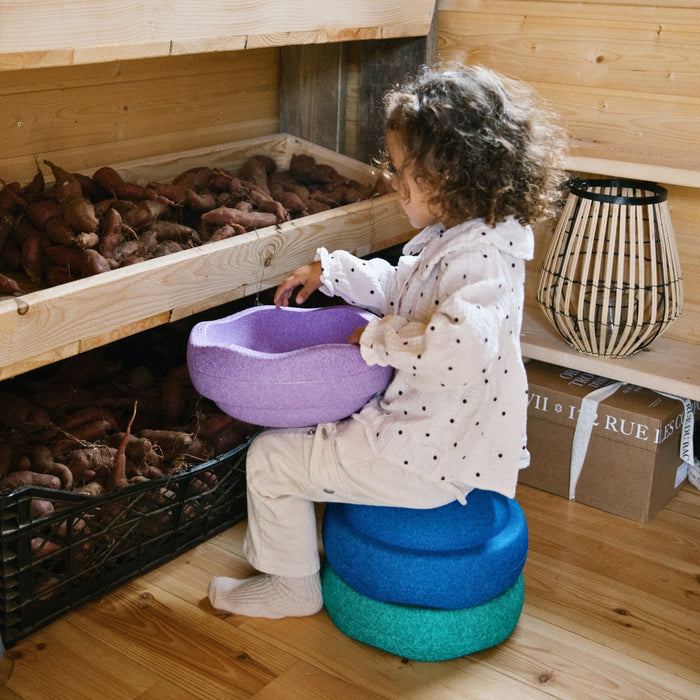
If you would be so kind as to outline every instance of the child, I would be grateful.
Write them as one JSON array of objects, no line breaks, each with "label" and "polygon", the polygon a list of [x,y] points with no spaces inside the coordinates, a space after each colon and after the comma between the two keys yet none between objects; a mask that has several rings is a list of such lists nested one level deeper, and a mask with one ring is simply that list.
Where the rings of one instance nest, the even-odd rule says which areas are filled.
[{"label": "child", "polygon": [[422,230],[406,245],[396,267],[382,259],[362,260],[342,251],[317,250],[316,261],[295,271],[277,287],[275,305],[286,306],[297,287],[296,302],[302,304],[316,288],[381,316],[353,333],[348,342],[358,343],[365,362],[395,367],[394,377],[382,396],[375,397],[351,418],[310,428],[266,430],[251,444],[247,458],[248,526],[243,553],[261,574],[242,580],[214,576],[209,585],[209,600],[215,608],[242,615],[274,618],[315,614],[323,605],[314,501],[435,509],[456,499],[465,504],[471,488],[489,489],[514,497],[518,471],[530,462],[525,443],[527,385],[520,347],[525,261],[533,256],[534,238],[528,224],[552,212],[562,179],[563,134],[524,86],[507,80],[482,67],[425,68],[415,80],[389,92],[385,99],[387,170],[411,225]]}]

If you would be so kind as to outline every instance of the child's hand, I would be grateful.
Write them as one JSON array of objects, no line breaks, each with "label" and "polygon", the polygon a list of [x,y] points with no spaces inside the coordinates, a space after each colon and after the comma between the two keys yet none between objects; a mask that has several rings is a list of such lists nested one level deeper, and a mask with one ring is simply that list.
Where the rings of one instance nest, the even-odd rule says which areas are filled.
[{"label": "child's hand", "polygon": [[275,307],[288,306],[289,300],[297,287],[302,286],[295,299],[297,304],[301,304],[305,302],[311,294],[321,286],[320,278],[322,273],[322,268],[320,260],[298,268],[277,287],[274,298]]},{"label": "child's hand", "polygon": [[360,345],[360,339],[364,330],[366,327],[366,325],[359,327],[355,329],[348,339],[347,343]]}]

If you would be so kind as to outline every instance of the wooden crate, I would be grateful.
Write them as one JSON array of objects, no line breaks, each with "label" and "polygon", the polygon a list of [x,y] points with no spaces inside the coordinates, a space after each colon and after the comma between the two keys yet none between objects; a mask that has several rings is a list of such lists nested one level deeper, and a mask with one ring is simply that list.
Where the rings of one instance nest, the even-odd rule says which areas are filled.
[{"label": "wooden crate", "polygon": [[[0,496],[0,634],[8,647],[72,609],[168,561],[246,518],[245,458],[250,439],[230,451],[197,466],[191,465],[181,471],[96,496],[61,490],[28,486]],[[41,499],[51,504],[55,512],[37,517],[31,514],[31,499]],[[56,530],[66,528],[66,537],[57,538]]]},{"label": "wooden crate", "polygon": [[[134,333],[193,314],[277,285],[290,271],[312,259],[317,247],[344,249],[363,256],[407,240],[414,232],[401,210],[396,192],[220,241],[62,285],[0,300],[0,380],[100,346]],[[334,166],[344,176],[366,183],[373,182],[377,174],[368,165],[286,134],[278,135],[111,165],[125,178],[134,181],[157,180],[166,182],[189,167],[205,165],[235,169],[247,158],[260,152],[272,156],[280,167],[287,169],[293,154],[310,154],[319,162]]]}]

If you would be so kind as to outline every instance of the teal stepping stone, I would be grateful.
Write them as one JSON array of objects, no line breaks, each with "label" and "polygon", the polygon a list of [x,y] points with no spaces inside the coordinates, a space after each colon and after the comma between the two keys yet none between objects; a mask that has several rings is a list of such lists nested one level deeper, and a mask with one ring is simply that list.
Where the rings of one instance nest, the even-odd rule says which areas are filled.
[{"label": "teal stepping stone", "polygon": [[517,625],[523,607],[524,589],[522,573],[514,584],[495,597],[479,605],[461,609],[442,609],[390,603],[375,600],[359,593],[343,581],[326,561],[322,570],[322,586],[325,609],[336,627],[348,637],[402,657],[418,661],[442,661],[467,655],[499,644],[509,636]]}]

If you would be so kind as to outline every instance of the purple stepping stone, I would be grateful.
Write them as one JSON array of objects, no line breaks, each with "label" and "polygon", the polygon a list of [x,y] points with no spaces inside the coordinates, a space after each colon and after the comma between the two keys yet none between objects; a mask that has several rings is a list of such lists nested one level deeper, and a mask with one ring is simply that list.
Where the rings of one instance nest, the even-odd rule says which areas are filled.
[{"label": "purple stepping stone", "polygon": [[270,305],[253,307],[221,319],[196,324],[190,334],[187,351],[187,363],[192,382],[199,393],[212,400],[227,414],[252,424],[273,427],[301,427],[340,420],[355,413],[374,395],[384,390],[393,375],[392,367],[368,366],[361,356],[358,346],[346,342],[352,331],[376,317],[370,312],[350,306],[335,306],[316,308],[275,307]]}]

